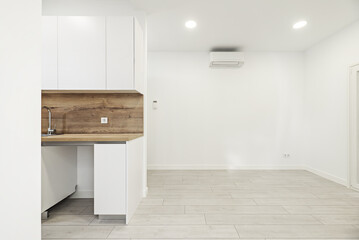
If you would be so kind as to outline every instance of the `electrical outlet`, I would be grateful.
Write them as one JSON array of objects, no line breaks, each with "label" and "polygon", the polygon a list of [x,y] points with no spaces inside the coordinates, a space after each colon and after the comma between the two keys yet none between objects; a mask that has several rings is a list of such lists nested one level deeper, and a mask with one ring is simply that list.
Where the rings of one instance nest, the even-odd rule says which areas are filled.
[{"label": "electrical outlet", "polygon": [[101,117],[101,124],[107,124],[108,122],[108,118],[106,117]]},{"label": "electrical outlet", "polygon": [[290,154],[286,153],[284,154],[283,155],[284,158],[289,158],[290,156]]}]

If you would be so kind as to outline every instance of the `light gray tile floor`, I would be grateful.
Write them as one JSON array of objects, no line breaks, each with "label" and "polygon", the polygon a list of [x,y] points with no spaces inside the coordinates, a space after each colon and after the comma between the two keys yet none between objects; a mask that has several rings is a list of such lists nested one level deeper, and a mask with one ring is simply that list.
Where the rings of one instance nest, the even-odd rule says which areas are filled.
[{"label": "light gray tile floor", "polygon": [[95,240],[106,239],[138,240],[142,239],[153,240],[185,239],[190,240],[198,240],[213,239],[221,240],[246,239],[269,240],[294,240],[305,239],[309,240],[329,239],[336,240],[355,239],[359,240],[359,193],[310,173],[306,171],[264,171],[260,170],[242,171],[232,170],[228,171],[148,171],[149,194],[147,198],[143,199],[129,225],[125,225],[124,220],[99,220],[93,213],[93,199],[67,199],[54,207],[50,211],[50,218],[42,223],[42,233],[43,239],[55,239],[59,240],[74,239],[80,240],[91,239]]}]

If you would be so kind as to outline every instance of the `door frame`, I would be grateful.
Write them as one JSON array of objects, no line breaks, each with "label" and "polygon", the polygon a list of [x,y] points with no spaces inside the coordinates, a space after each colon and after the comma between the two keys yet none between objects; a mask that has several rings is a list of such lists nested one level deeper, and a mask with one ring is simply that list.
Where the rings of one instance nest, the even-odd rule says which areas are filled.
[{"label": "door frame", "polygon": [[349,83],[348,87],[349,95],[349,127],[348,131],[349,141],[348,176],[348,187],[359,190],[359,181],[358,174],[359,176],[358,161],[358,140],[359,142],[358,135],[358,115],[359,111],[357,110],[359,106],[358,102],[359,96],[358,85],[359,78],[357,77],[359,72],[359,64],[349,66]]}]

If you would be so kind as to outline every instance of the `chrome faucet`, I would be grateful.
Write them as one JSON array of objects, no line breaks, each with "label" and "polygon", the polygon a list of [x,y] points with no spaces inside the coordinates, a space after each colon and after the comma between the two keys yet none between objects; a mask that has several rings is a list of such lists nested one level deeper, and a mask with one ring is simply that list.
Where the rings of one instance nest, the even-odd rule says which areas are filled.
[{"label": "chrome faucet", "polygon": [[56,130],[57,129],[52,129],[51,126],[52,115],[51,110],[49,107],[45,106],[41,107],[47,109],[49,115],[48,120],[48,128],[47,133],[48,135],[52,135],[55,134]]}]

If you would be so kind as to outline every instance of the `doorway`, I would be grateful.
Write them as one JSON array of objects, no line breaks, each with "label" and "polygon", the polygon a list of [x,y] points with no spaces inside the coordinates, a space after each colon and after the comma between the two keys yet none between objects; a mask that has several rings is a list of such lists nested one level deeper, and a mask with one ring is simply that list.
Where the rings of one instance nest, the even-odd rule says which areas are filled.
[{"label": "doorway", "polygon": [[348,171],[349,175],[348,182],[350,187],[354,189],[359,190],[359,64],[351,67],[350,66],[349,85],[349,163],[349,167]]}]

